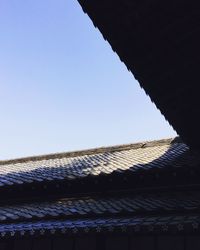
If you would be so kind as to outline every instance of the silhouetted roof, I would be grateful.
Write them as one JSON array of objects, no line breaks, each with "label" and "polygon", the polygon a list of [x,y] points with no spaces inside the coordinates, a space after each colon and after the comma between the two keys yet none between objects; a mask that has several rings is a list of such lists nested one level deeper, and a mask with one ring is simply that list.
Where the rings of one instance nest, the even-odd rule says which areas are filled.
[{"label": "silhouetted roof", "polygon": [[146,0],[78,0],[84,10],[92,20],[94,25],[98,27],[104,37],[110,44],[112,48],[119,56],[141,85],[170,123],[187,144],[194,147],[200,147],[200,129],[199,108],[200,104],[199,91],[199,85],[200,77],[199,73],[200,41],[200,21],[199,17],[200,1],[191,1],[171,0],[172,1]]}]

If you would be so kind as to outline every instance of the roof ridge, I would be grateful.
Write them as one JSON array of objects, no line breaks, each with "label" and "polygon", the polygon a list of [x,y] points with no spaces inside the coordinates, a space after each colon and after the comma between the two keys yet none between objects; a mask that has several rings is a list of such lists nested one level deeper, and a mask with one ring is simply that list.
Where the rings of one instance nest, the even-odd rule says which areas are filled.
[{"label": "roof ridge", "polygon": [[105,147],[100,147],[88,149],[73,151],[58,153],[47,154],[41,155],[31,156],[13,159],[4,160],[0,160],[0,165],[13,164],[21,163],[31,161],[50,160],[50,159],[75,157],[80,156],[97,154],[98,153],[102,153],[120,151],[132,149],[136,149],[150,147],[169,144],[176,143],[182,143],[182,141],[178,136],[174,138],[163,139],[157,140],[140,142],[127,144],[118,145]]}]

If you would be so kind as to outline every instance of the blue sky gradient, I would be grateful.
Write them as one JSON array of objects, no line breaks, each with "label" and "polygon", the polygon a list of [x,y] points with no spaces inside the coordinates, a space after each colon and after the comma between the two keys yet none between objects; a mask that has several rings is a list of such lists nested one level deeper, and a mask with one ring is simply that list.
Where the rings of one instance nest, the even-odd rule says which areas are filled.
[{"label": "blue sky gradient", "polygon": [[1,116],[0,129],[0,159],[4,159],[34,155],[75,150],[94,147],[128,143],[140,141],[172,137],[176,134],[140,87],[132,75],[104,39],[99,31],[95,29],[89,17],[84,13],[76,0],[0,0],[0,7],[0,111]]}]

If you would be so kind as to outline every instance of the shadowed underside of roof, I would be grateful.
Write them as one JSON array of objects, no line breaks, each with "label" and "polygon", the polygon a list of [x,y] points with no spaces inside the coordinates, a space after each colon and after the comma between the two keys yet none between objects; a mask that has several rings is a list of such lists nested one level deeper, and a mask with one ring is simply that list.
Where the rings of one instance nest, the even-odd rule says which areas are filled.
[{"label": "shadowed underside of roof", "polygon": [[200,102],[199,93],[199,84],[200,78],[199,74],[200,42],[200,20],[199,16],[200,6],[200,2],[196,0],[192,1],[172,0],[168,1],[150,0],[100,0],[78,0],[84,11],[88,13],[94,24],[98,28],[120,58],[132,72],[141,85],[174,128],[187,144],[196,148],[200,148],[200,119],[198,119]]}]

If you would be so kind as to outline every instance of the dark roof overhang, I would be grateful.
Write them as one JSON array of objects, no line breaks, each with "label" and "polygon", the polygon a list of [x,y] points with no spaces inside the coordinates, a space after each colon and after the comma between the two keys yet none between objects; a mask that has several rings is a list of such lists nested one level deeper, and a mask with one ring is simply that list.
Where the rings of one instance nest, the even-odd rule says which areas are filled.
[{"label": "dark roof overhang", "polygon": [[78,0],[84,10],[90,17],[96,27],[98,27],[104,37],[110,44],[112,48],[133,74],[140,84],[155,103],[165,117],[187,144],[195,148],[200,148],[200,124],[199,113],[200,101],[198,88],[200,79],[199,69],[200,53],[200,18],[199,14],[200,8],[200,1],[194,1],[170,0],[172,1],[146,0]]}]

